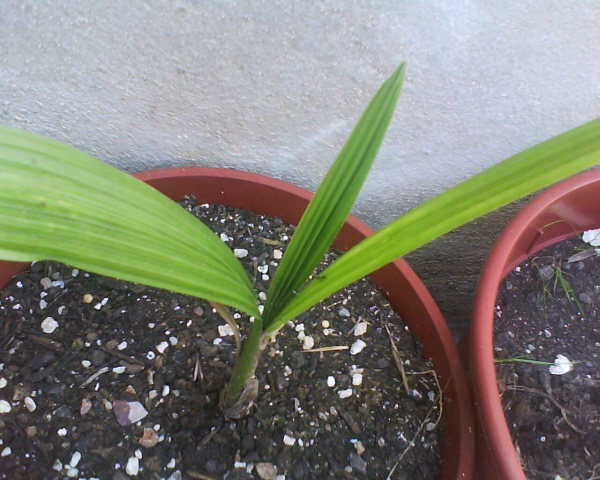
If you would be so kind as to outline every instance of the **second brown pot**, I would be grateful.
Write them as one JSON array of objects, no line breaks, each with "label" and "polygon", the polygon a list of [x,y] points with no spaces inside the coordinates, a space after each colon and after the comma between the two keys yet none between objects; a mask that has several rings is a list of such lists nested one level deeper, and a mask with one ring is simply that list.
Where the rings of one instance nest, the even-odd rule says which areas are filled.
[{"label": "second brown pot", "polygon": [[469,369],[476,412],[477,436],[477,456],[475,477],[484,480],[527,480],[514,445],[504,415],[496,374],[493,340],[494,314],[499,287],[506,275],[524,260],[540,250],[584,231],[600,227],[600,170],[592,170],[571,178],[552,187],[534,199],[511,221],[496,243],[485,265],[478,285],[469,339]]}]

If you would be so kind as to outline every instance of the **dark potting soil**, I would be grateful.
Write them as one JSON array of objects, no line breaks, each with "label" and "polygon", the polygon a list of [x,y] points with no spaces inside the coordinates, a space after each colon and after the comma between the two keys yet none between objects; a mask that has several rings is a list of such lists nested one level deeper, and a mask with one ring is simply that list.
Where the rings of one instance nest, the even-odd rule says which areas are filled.
[{"label": "dark potting soil", "polygon": [[[13,480],[74,478],[123,479],[335,479],[386,478],[399,459],[393,479],[434,479],[439,475],[440,391],[431,365],[420,357],[418,344],[370,281],[360,281],[299,317],[294,325],[286,327],[266,349],[257,374],[260,383],[259,398],[248,416],[238,421],[224,420],[217,398],[231,372],[235,349],[230,330],[203,300],[90,274],[56,263],[37,262],[0,293],[0,411],[0,478]],[[265,292],[292,231],[280,221],[220,207],[197,206],[190,198],[184,206],[199,216],[231,247],[237,249],[259,292]],[[402,356],[409,384],[407,392],[393,358],[390,335]],[[237,315],[244,334],[248,319]]]},{"label": "dark potting soil", "polygon": [[[547,248],[521,264],[506,278],[498,299],[495,323],[495,347],[498,358],[506,362],[497,365],[500,390],[508,424],[528,479],[569,480],[587,480],[600,477],[600,258],[591,250],[592,255],[580,261],[568,261],[573,255],[588,249],[578,237]],[[530,360],[553,363],[558,355],[562,355],[575,364],[571,371],[561,375],[551,374],[547,364],[536,364],[519,361],[519,357]]]}]

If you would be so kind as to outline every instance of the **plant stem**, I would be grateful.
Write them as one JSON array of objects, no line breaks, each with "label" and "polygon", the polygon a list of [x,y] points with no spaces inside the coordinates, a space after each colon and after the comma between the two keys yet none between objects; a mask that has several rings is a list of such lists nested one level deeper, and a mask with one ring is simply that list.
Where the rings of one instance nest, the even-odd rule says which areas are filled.
[{"label": "plant stem", "polygon": [[222,396],[221,405],[224,411],[232,407],[240,398],[249,380],[253,377],[261,355],[264,349],[263,341],[263,323],[261,318],[255,318],[254,322],[247,340],[243,344],[241,352],[235,364],[231,379]]}]

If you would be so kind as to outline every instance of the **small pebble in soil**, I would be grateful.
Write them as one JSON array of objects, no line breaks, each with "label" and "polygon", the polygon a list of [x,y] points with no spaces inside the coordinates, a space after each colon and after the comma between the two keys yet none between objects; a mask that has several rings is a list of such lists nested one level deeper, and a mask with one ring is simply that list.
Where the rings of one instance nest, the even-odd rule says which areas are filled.
[{"label": "small pebble in soil", "polygon": [[30,396],[24,398],[24,403],[29,412],[33,412],[36,410],[37,406],[35,402]]},{"label": "small pebble in soil", "polygon": [[352,345],[350,351],[351,355],[355,355],[363,351],[363,350],[366,346],[365,342],[361,340],[356,340]]},{"label": "small pebble in soil", "polygon": [[335,377],[331,376],[328,376],[327,381],[327,386],[331,388],[332,388],[335,386],[336,382]]},{"label": "small pebble in soil", "polygon": [[81,459],[82,456],[81,453],[76,451],[76,452],[73,453],[70,461],[69,464],[72,467],[76,467],[79,463]]},{"label": "small pebble in soil", "polygon": [[341,398],[342,399],[351,397],[353,393],[353,391],[351,388],[347,388],[349,389],[341,390],[338,392],[339,398]]},{"label": "small pebble in soil", "polygon": [[139,440],[140,445],[146,448],[151,448],[155,446],[158,442],[159,436],[153,428],[145,427],[143,431],[143,436]]},{"label": "small pebble in soil", "polygon": [[93,301],[93,297],[91,294],[87,293],[82,296],[82,302],[85,304],[89,304]]},{"label": "small pebble in soil", "polygon": [[41,326],[43,332],[49,334],[53,333],[58,327],[59,325],[57,321],[52,317],[47,317],[42,321]]},{"label": "small pebble in soil", "polygon": [[366,449],[361,441],[357,441],[354,445],[358,455],[362,455],[366,450]]},{"label": "small pebble in soil", "polygon": [[127,461],[126,468],[126,472],[128,475],[137,476],[139,472],[139,467],[140,467],[138,458],[134,456],[135,457],[129,457]]},{"label": "small pebble in soil", "polygon": [[219,335],[222,337],[227,336],[233,336],[234,334],[233,330],[230,325],[226,324],[222,325],[219,325],[218,328]]},{"label": "small pebble in soil", "polygon": [[82,399],[80,410],[80,415],[83,416],[87,414],[91,409],[92,408],[92,404],[88,397]]},{"label": "small pebble in soil", "polygon": [[353,470],[358,470],[361,474],[366,474],[367,472],[368,463],[363,459],[356,453],[350,453],[349,457],[350,465],[351,466]]},{"label": "small pebble in soil", "polygon": [[360,336],[364,335],[367,331],[368,325],[366,322],[359,322],[354,329],[354,335],[356,336]]},{"label": "small pebble in soil", "polygon": [[10,403],[5,400],[0,400],[0,413],[8,413],[11,411],[11,407]]},{"label": "small pebble in soil", "polygon": [[261,480],[276,480],[277,476],[277,468],[273,464],[269,463],[256,463],[256,469],[257,473]]},{"label": "small pebble in soil", "polygon": [[77,468],[71,467],[67,469],[67,477],[71,478],[75,478],[78,476],[79,472],[79,471]]},{"label": "small pebble in soil", "polygon": [[313,348],[315,344],[314,338],[311,336],[305,336],[303,340],[303,343],[302,348],[305,350],[309,350]]},{"label": "small pebble in soil", "polygon": [[135,401],[129,402],[122,400],[114,400],[113,406],[115,414],[120,425],[125,426],[130,425],[144,418],[148,415],[148,411],[144,408],[140,402]]}]

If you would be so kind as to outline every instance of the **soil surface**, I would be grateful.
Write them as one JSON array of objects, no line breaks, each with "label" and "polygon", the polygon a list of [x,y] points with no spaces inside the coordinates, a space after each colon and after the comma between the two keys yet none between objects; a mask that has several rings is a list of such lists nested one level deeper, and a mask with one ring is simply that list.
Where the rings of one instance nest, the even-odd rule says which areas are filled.
[{"label": "soil surface", "polygon": [[[391,479],[433,479],[439,477],[441,424],[440,391],[431,364],[421,359],[416,341],[371,282],[364,280],[335,295],[300,317],[294,325],[286,327],[266,350],[258,370],[259,398],[248,416],[239,421],[225,420],[218,406],[218,396],[231,372],[235,351],[233,335],[213,310],[202,300],[94,275],[57,263],[37,262],[0,294],[0,479],[8,479],[208,479],[385,479],[400,459]],[[262,300],[292,231],[280,221],[220,207],[197,206],[190,198],[184,206],[199,216],[230,246],[238,250]],[[392,355],[391,338],[401,355],[409,384],[406,388]],[[235,313],[244,333],[249,320]]]},{"label": "soil surface", "polygon": [[[508,424],[528,479],[569,480],[600,479],[600,257],[577,237],[547,248],[517,267],[507,278],[498,299],[495,326],[495,347],[498,359],[497,372]],[[572,370],[563,374],[552,374],[550,368],[559,354],[574,363]],[[579,261],[572,259],[573,255],[585,256],[590,255]],[[530,363],[526,360],[546,363]]]}]

